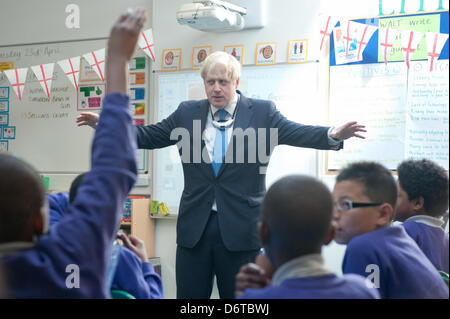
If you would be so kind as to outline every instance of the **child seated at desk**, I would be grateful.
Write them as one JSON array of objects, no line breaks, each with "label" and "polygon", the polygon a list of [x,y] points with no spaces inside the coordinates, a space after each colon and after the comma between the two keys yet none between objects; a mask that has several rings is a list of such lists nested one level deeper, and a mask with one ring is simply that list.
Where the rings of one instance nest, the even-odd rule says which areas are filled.
[{"label": "child seated at desk", "polygon": [[[158,299],[163,298],[163,292],[161,278],[154,270],[153,265],[148,260],[144,242],[138,238],[132,235],[128,236],[124,233],[119,233],[118,238],[123,245],[113,248],[113,256],[110,261],[108,271],[108,281],[111,282],[110,289],[124,291],[130,294],[137,299]],[[69,193],[59,193],[47,195],[49,203],[50,213],[50,229],[56,223],[58,218],[62,219],[69,204],[73,203],[77,195],[79,186],[87,173],[84,173],[77,176],[72,182]],[[115,254],[118,258],[116,262]]]}]

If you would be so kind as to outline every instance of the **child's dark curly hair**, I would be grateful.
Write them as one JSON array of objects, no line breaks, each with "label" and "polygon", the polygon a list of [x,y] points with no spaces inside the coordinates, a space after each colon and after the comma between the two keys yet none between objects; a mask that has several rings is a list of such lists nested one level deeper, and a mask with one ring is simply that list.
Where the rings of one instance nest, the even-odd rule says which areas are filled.
[{"label": "child's dark curly hair", "polygon": [[424,207],[427,214],[434,217],[442,216],[448,208],[449,202],[449,178],[444,168],[441,167],[432,161],[425,159],[419,160],[405,160],[397,167],[398,175],[398,180],[401,187],[408,194],[408,200],[418,199],[421,195],[424,200]]}]

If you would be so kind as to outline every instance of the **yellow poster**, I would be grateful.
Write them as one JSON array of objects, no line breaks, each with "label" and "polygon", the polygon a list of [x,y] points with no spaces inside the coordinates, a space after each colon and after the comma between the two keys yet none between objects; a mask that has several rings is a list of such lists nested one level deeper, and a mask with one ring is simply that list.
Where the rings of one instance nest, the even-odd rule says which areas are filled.
[{"label": "yellow poster", "polygon": [[9,70],[14,68],[14,63],[12,62],[0,62],[0,71],[2,71]]},{"label": "yellow poster", "polygon": [[[409,30],[423,32],[433,32],[440,33],[440,15],[419,15],[417,16],[410,16],[380,19],[379,22],[379,27],[401,30]],[[399,61],[403,61],[404,57],[402,52],[401,39],[401,33],[399,33],[396,38],[389,56],[387,58],[387,62]],[[427,60],[427,49],[425,35],[419,43],[416,50],[411,56],[410,60]],[[378,56],[378,62],[384,62],[383,50],[380,44],[382,40],[379,35]]]}]

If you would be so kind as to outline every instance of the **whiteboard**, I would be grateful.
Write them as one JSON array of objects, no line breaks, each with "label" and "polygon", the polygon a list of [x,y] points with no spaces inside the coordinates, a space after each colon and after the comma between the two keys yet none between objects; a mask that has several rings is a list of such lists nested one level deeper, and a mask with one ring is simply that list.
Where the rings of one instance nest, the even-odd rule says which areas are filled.
[{"label": "whiteboard", "polygon": [[[281,113],[289,119],[303,124],[316,125],[324,125],[324,114],[317,97],[318,93],[318,63],[314,62],[300,64],[288,64],[260,67],[243,67],[238,89],[247,97],[270,100],[274,102]],[[188,71],[173,73],[157,73],[155,82],[157,95],[156,99],[155,122],[159,122],[175,111],[180,103],[187,100],[196,100],[206,98],[202,80],[199,72]],[[184,180],[181,160],[176,145],[164,149],[154,150],[153,155],[153,199],[165,202],[171,212],[176,212],[178,207],[184,185]],[[272,155],[266,174],[266,186],[268,187],[275,181],[283,176],[294,173],[305,174],[317,177],[318,159],[317,150],[280,145],[276,147]]]},{"label": "whiteboard", "polygon": [[[81,93],[76,90],[57,63],[57,61],[77,56],[106,47],[106,39],[5,47],[0,47],[0,62],[8,62],[13,63],[13,68],[29,67],[21,102],[11,88],[10,84],[4,73],[0,71],[0,91],[6,92],[7,96],[0,97],[0,114],[7,123],[1,126],[15,129],[14,134],[9,136],[5,133],[0,138],[9,153],[18,156],[31,164],[41,173],[51,174],[84,172],[90,169],[90,162],[91,146],[94,130],[88,126],[76,127],[76,117],[82,110],[100,112],[100,108],[86,109],[80,105],[83,101]],[[37,64],[55,63],[50,98],[47,97],[30,67]],[[80,81],[80,86],[96,83],[95,87],[101,91],[103,97],[105,88],[100,79],[84,82]],[[141,151],[138,164],[142,171],[146,171],[146,152]],[[147,74],[145,88],[149,87],[149,79]],[[136,56],[144,55],[143,51],[137,51]],[[147,124],[148,112],[145,112],[145,124]],[[148,89],[145,96],[148,100]],[[150,69],[147,62],[147,69]]]}]

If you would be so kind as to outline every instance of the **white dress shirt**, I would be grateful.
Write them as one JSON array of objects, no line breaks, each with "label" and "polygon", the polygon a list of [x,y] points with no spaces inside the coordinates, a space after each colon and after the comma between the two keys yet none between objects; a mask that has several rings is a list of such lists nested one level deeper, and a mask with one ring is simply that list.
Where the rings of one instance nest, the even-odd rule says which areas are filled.
[{"label": "white dress shirt", "polygon": [[[202,137],[208,152],[210,160],[212,161],[213,155],[212,155],[214,147],[215,140],[217,129],[212,125],[211,110],[215,120],[219,120],[219,115],[215,113],[220,109],[210,104],[210,111],[208,113],[207,119],[204,132]],[[239,93],[236,93],[230,104],[225,107],[224,110],[227,111],[226,120],[231,119],[237,105],[239,98]],[[225,129],[226,132],[227,144],[230,142],[233,130],[234,122],[231,126]],[[211,210],[217,211],[217,207],[216,200],[214,200]]]}]

